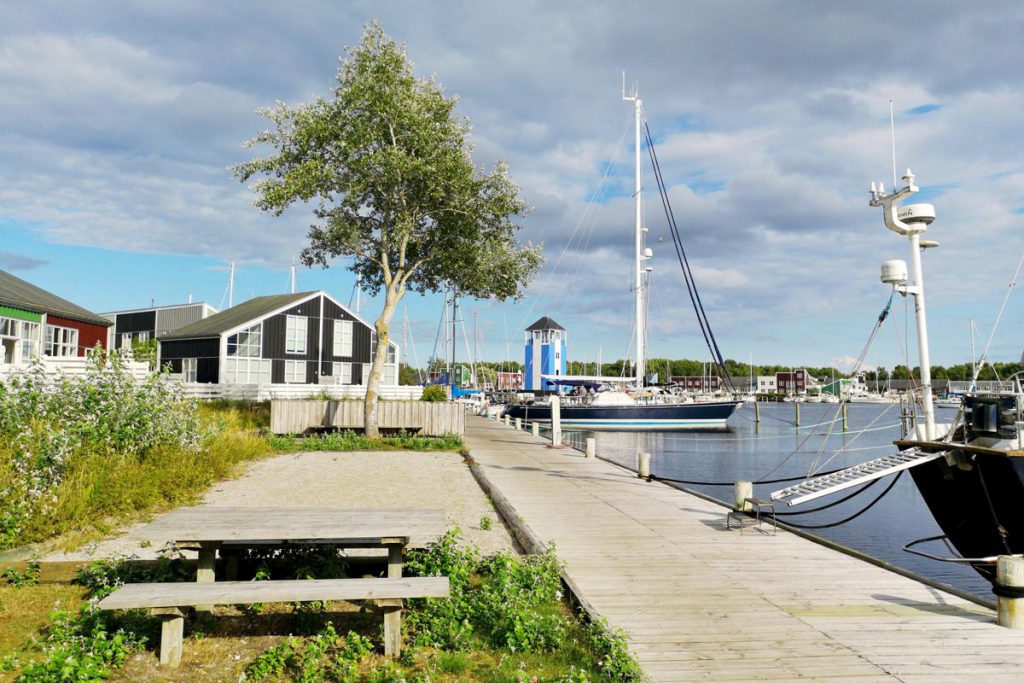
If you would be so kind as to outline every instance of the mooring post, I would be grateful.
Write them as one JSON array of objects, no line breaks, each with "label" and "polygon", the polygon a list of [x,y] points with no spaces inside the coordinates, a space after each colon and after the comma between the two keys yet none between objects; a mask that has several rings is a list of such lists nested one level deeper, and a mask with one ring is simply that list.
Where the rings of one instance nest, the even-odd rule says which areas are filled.
[{"label": "mooring post", "polygon": [[585,456],[587,458],[594,458],[596,454],[596,439],[593,437],[588,437],[585,441],[586,445]]},{"label": "mooring post", "polygon": [[561,444],[560,404],[559,395],[555,394],[550,398],[551,414],[551,426],[552,432],[551,437],[552,445],[557,446]]},{"label": "mooring post", "polygon": [[645,479],[650,479],[650,465],[651,453],[647,452],[640,452],[638,455],[638,477]]},{"label": "mooring post", "polygon": [[521,430],[522,426],[522,421],[520,417],[516,417],[515,420],[515,428],[517,431]]},{"label": "mooring post", "polygon": [[532,436],[540,436],[540,423],[535,421],[531,423]]},{"label": "mooring post", "polygon": [[755,402],[755,422],[758,426],[761,422],[760,411],[760,402],[755,394],[754,404]]},{"label": "mooring post", "polygon": [[997,623],[1001,626],[1013,629],[1024,629],[1024,582],[1024,556],[999,556],[997,560],[997,574],[993,590],[997,597]]},{"label": "mooring post", "polygon": [[794,399],[795,411],[795,425],[798,429],[800,426],[800,402]]},{"label": "mooring post", "polygon": [[753,485],[751,481],[737,480],[734,485],[734,510],[743,512],[751,509],[750,504],[745,500],[753,496]]},{"label": "mooring post", "polygon": [[847,408],[848,404],[844,403],[842,405],[842,426],[843,432],[848,432],[848,423]]},{"label": "mooring post", "polygon": [[503,418],[503,421],[505,425],[509,425],[510,423],[510,416],[506,414]]}]

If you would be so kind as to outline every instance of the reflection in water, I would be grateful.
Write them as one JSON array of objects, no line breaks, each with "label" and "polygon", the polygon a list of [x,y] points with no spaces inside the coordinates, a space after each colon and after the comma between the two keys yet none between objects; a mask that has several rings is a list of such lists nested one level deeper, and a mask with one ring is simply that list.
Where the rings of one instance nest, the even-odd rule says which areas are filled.
[{"label": "reflection in water", "polygon": [[[582,432],[566,433],[575,445],[582,449],[586,437],[595,437],[598,455],[635,470],[637,452],[650,452],[652,473],[659,477],[723,485],[687,485],[723,501],[732,500],[732,482],[739,479],[755,481],[798,476],[849,466],[893,452],[892,441],[900,436],[898,404],[848,404],[848,432],[844,434],[837,404],[801,404],[801,429],[796,429],[794,404],[761,404],[761,425],[755,423],[753,405],[747,404],[730,419],[727,430],[671,432]],[[925,559],[902,551],[904,544],[917,539],[942,534],[909,476],[903,476],[883,499],[859,518],[837,527],[812,532],[925,576],[965,589],[991,601],[991,586],[968,567]],[[844,519],[865,507],[890,483],[888,478],[862,494],[828,510],[779,518],[802,524],[824,524]],[[815,508],[849,493],[850,489],[837,496],[820,499],[790,509],[780,504],[779,513]],[[755,496],[765,498],[786,484],[755,485]],[[942,410],[938,416],[940,421],[952,419],[953,410]]]}]

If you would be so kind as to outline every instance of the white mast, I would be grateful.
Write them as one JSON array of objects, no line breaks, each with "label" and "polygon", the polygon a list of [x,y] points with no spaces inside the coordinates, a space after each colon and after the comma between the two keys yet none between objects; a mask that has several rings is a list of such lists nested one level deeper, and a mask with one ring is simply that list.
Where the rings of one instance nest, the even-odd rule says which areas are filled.
[{"label": "white mast", "polygon": [[934,207],[930,204],[900,205],[901,200],[920,190],[915,183],[915,177],[909,169],[902,179],[907,184],[903,189],[887,194],[882,184],[871,183],[871,199],[868,205],[882,208],[886,227],[896,233],[907,237],[910,245],[912,283],[907,281],[906,265],[902,264],[902,271],[894,273],[890,261],[883,265],[883,281],[891,284],[905,297],[908,293],[914,297],[917,328],[923,415],[925,422],[925,440],[936,439],[930,368],[930,360],[926,318],[921,251],[925,248],[938,246],[937,242],[921,240],[921,236],[935,217]]},{"label": "white mast", "polygon": [[645,254],[644,241],[641,165],[641,127],[642,103],[635,86],[630,96],[625,95],[625,75],[623,72],[623,89],[622,100],[634,102],[635,116],[635,290],[636,314],[636,385],[638,393],[643,390],[646,365],[645,350],[646,328],[643,279]]},{"label": "white mast", "polygon": [[235,274],[235,261],[230,262],[229,285],[228,306],[229,308],[233,306],[234,274]]}]

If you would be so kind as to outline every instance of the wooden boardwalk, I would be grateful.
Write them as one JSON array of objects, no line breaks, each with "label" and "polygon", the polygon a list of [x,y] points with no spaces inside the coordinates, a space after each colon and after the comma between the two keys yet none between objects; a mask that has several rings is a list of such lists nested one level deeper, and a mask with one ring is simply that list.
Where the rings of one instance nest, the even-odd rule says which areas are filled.
[{"label": "wooden boardwalk", "polygon": [[780,530],[777,535],[725,529],[726,508],[661,484],[645,482],[609,463],[583,457],[577,450],[545,448],[544,441],[494,421],[467,416],[467,445],[488,482],[514,509],[518,520],[543,542],[553,542],[582,600],[628,635],[630,646],[653,681],[769,679],[947,681],[982,680],[1024,681],[1024,632],[997,627],[991,610]]}]

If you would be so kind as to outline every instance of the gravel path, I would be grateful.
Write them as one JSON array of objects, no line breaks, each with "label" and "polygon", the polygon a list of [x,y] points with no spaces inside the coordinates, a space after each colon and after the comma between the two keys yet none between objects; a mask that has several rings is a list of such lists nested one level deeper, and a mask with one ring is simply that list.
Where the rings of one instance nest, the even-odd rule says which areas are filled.
[{"label": "gravel path", "polygon": [[[317,452],[283,455],[250,464],[241,477],[215,484],[201,503],[213,507],[314,507],[351,509],[394,508],[442,508],[450,525],[461,528],[463,540],[477,546],[484,554],[513,549],[513,542],[487,498],[458,453],[438,452],[391,451],[387,452]],[[135,555],[141,558],[154,557],[157,549],[141,544],[140,523],[118,537],[90,545],[71,553],[52,553],[44,560],[76,560],[117,555]],[[488,531],[480,528],[484,516],[492,521]]]}]

